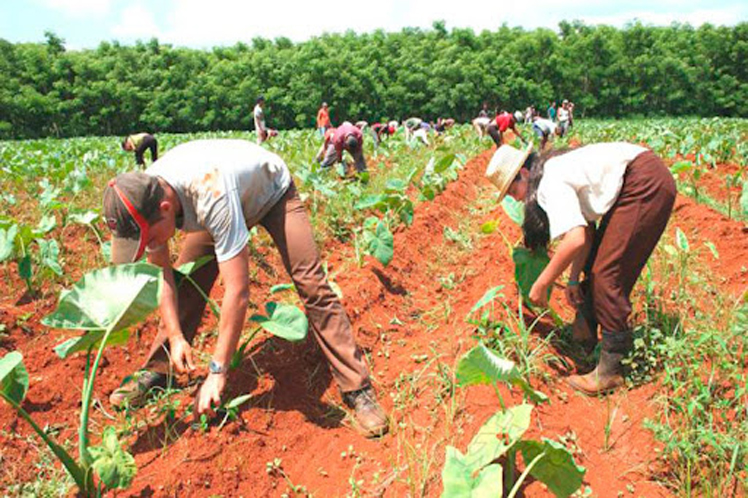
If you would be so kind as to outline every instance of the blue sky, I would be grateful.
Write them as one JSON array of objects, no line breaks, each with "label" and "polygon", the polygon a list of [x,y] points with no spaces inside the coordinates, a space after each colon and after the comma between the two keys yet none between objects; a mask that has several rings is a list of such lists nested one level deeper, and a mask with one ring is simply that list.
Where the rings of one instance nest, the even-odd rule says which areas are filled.
[{"label": "blue sky", "polygon": [[748,20],[748,1],[744,0],[635,0],[611,2],[586,0],[526,0],[521,2],[501,0],[378,0],[346,2],[310,0],[243,0],[1,0],[0,5],[0,37],[11,42],[43,41],[47,29],[66,40],[67,49],[95,48],[101,41],[117,40],[124,44],[156,37],[163,43],[200,48],[230,45],[257,37],[274,38],[282,35],[298,42],[326,32],[340,32],[351,29],[357,32],[367,32],[380,28],[393,32],[407,26],[429,28],[435,20],[445,20],[448,28],[495,29],[504,23],[529,29],[540,27],[556,28],[560,20],[580,19],[589,24],[608,24],[620,27],[636,18],[645,24],[668,25],[673,22],[688,23],[695,27],[707,22],[718,25],[734,25]]}]

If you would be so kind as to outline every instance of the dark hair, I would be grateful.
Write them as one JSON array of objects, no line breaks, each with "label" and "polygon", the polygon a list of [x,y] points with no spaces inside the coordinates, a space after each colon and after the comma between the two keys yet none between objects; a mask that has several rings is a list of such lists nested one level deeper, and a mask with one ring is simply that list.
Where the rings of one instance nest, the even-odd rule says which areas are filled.
[{"label": "dark hair", "polygon": [[128,138],[129,137],[125,137],[121,143],[121,146],[124,151],[127,144]]},{"label": "dark hair", "polygon": [[257,97],[256,102],[258,104],[265,101],[265,99],[263,95],[259,95],[261,96]]},{"label": "dark hair", "polygon": [[556,149],[540,154],[532,152],[524,164],[522,169],[527,169],[530,173],[527,190],[525,197],[525,214],[522,228],[525,246],[532,251],[540,248],[547,248],[550,238],[549,222],[547,214],[539,204],[537,197],[537,191],[544,172],[545,163],[550,159],[567,153],[570,149]]}]

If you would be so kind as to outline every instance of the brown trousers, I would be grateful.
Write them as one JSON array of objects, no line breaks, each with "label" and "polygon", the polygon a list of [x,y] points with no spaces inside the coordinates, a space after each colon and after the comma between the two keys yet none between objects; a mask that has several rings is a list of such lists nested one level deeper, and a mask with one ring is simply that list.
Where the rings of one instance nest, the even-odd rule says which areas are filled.
[{"label": "brown trousers", "polygon": [[[314,240],[310,222],[293,183],[285,194],[259,222],[270,234],[281,256],[285,268],[292,280],[305,307],[312,332],[329,362],[334,377],[343,392],[355,391],[369,385],[369,374],[361,353],[354,340],[350,321],[341,303],[328,284]],[[191,344],[207,304],[193,285],[186,282],[178,288],[178,302],[179,322],[186,340]],[[175,266],[193,261],[205,255],[214,255],[214,242],[207,232],[188,233]],[[165,330],[160,328],[144,368],[163,373],[169,372],[168,342]],[[208,295],[219,273],[215,259],[193,273],[193,279]]]},{"label": "brown trousers", "polygon": [[637,156],[626,168],[621,191],[614,205],[603,218],[596,232],[594,244],[587,262],[587,275],[595,318],[605,331],[622,332],[629,330],[628,321],[631,310],[630,295],[634,285],[667,225],[676,196],[676,187],[672,175],[660,158],[649,150]]}]

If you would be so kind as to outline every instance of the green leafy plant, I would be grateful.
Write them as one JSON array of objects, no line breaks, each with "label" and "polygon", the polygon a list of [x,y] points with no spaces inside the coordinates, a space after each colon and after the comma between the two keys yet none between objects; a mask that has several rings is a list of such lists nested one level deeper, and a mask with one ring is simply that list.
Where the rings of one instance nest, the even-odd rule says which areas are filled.
[{"label": "green leafy plant", "polygon": [[373,216],[366,219],[361,232],[361,236],[363,240],[363,250],[377,259],[383,266],[387,266],[391,261],[394,255],[394,238],[385,221]]},{"label": "green leafy plant", "polygon": [[[104,489],[127,488],[136,472],[134,461],[121,446],[113,429],[105,428],[101,445],[93,447],[89,445],[89,421],[94,385],[105,346],[125,343],[129,335],[128,328],[141,321],[158,306],[162,283],[161,269],[145,262],[100,269],[87,274],[69,290],[62,292],[56,310],[42,320],[45,325],[56,328],[85,330],[85,334],[64,341],[54,349],[62,359],[80,351],[86,351],[86,358],[79,431],[79,456],[77,462],[32,421],[21,405],[28,387],[28,378],[20,353],[10,353],[0,361],[0,377],[2,381],[2,395],[34,429],[68,471],[84,496],[100,496]],[[95,482],[94,474],[98,476],[99,482]],[[97,348],[96,354],[92,361],[93,352]]]},{"label": "green leafy plant", "polygon": [[[502,496],[507,489],[507,496],[514,497],[527,477],[531,476],[545,484],[556,496],[567,497],[580,488],[586,470],[576,464],[572,455],[562,444],[548,439],[538,441],[521,439],[529,427],[533,406],[528,403],[501,409],[489,419],[472,439],[465,454],[448,445],[442,476],[445,498],[472,496]],[[513,362],[499,357],[482,345],[478,345],[465,355],[458,364],[457,379],[461,387],[477,384],[504,382],[519,386],[534,393],[519,375]],[[526,467],[519,478],[515,479],[518,452],[523,458]],[[498,463],[502,459],[505,464]]]}]

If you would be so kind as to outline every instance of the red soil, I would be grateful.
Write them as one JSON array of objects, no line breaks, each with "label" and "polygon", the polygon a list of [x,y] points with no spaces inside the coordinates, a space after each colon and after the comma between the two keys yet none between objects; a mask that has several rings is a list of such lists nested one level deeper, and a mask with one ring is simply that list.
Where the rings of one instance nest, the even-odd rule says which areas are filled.
[{"label": "red soil", "polygon": [[[507,303],[516,303],[511,258],[498,233],[477,239],[472,250],[462,254],[443,240],[444,227],[456,228],[468,219],[474,232],[483,222],[499,218],[501,231],[511,240],[519,239],[519,231],[496,205],[487,214],[476,216],[468,209],[477,198],[488,198],[493,189],[481,176],[492,152],[487,151],[469,162],[457,181],[433,201],[417,206],[413,225],[395,234],[395,257],[387,269],[370,259],[362,269],[356,266],[351,247],[331,242],[323,250],[335,280],[342,290],[358,341],[370,356],[373,377],[382,402],[393,417],[391,434],[376,442],[361,438],[351,428],[320,352],[312,344],[292,345],[273,339],[257,341],[242,367],[232,374],[227,397],[251,392],[254,398],[241,408],[239,419],[202,435],[182,423],[162,423],[138,430],[128,441],[139,470],[132,487],[121,496],[279,496],[288,487],[280,473],[266,473],[266,463],[278,458],[288,479],[318,496],[344,496],[359,479],[364,494],[399,496],[420,493],[434,497],[440,494],[445,442],[464,450],[472,435],[499,408],[494,390],[479,387],[458,390],[457,399],[464,399],[453,423],[435,394],[438,382],[420,382],[408,376],[423,372],[426,378],[437,378],[421,355],[453,367],[458,357],[475,344],[473,327],[464,321],[468,311],[488,288],[503,284]],[[536,409],[530,433],[532,437],[576,436],[577,462],[588,469],[585,480],[596,496],[613,496],[633,485],[637,496],[669,496],[668,491],[651,479],[659,470],[654,438],[640,423],[657,412],[652,400],[659,386],[653,384],[602,399],[589,399],[572,393],[561,381],[534,386],[550,395],[551,403]],[[55,298],[48,288],[42,298],[18,305],[23,284],[11,273],[5,279],[0,320],[7,328],[7,337],[0,338],[0,356],[13,349],[23,352],[30,377],[31,389],[24,406],[38,423],[58,429],[57,440],[75,440],[84,358],[58,359],[51,348],[70,334],[42,327],[39,320],[53,309]],[[717,246],[721,260],[713,269],[732,293],[745,289],[746,275],[741,269],[748,248],[742,226],[686,199],[679,197],[672,225],[680,226],[693,241],[707,237]],[[32,435],[30,428],[3,404],[0,415],[3,468],[0,485],[35,478],[38,441],[7,434]],[[108,410],[107,395],[142,362],[156,329],[151,318],[124,347],[107,349],[94,392]],[[288,281],[275,252],[263,246],[259,254],[270,265],[258,265],[252,284],[252,299],[261,307],[270,285]],[[95,242],[82,231],[65,235],[66,270],[76,279],[81,275],[81,255],[97,250]],[[94,414],[93,435],[111,422],[98,411]],[[529,483],[525,496],[548,496],[539,483]],[[437,278],[452,273],[456,282],[453,290],[445,290]],[[552,305],[568,318],[570,314],[557,290]],[[181,394],[178,416],[191,401],[192,388]],[[521,399],[517,394],[501,390],[508,405]],[[606,421],[612,420],[608,449],[604,450]],[[535,330],[543,336],[551,327],[545,320]],[[205,330],[215,330],[215,320],[206,315]],[[209,354],[214,340],[211,335],[201,349]],[[553,380],[568,372],[548,369]],[[177,437],[164,442],[166,430],[176,431]],[[426,472],[417,466],[434,459]],[[221,299],[219,285],[212,296]],[[410,396],[398,399],[411,386]]]}]

